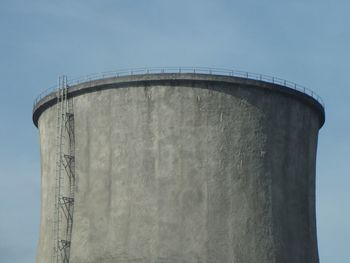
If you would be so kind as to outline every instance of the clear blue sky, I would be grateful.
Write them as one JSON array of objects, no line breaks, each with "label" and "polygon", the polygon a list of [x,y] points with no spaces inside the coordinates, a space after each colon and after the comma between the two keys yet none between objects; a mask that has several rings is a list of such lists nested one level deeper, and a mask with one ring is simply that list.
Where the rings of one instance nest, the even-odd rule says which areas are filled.
[{"label": "clear blue sky", "polygon": [[204,66],[232,68],[278,76],[307,86],[322,96],[326,104],[326,123],[320,132],[317,163],[317,218],[320,259],[324,263],[349,263],[350,181],[349,173],[350,153],[350,113],[349,109],[350,93],[349,80],[350,72],[350,0],[247,0],[243,1],[227,0],[169,0],[94,0],[57,1],[31,0],[0,0],[0,118],[0,263],[26,263],[35,262],[36,247],[38,242],[40,214],[40,169],[38,133],[31,120],[32,101],[41,91],[56,83],[57,75],[64,74],[74,77],[92,73],[132,67],[155,66]]}]

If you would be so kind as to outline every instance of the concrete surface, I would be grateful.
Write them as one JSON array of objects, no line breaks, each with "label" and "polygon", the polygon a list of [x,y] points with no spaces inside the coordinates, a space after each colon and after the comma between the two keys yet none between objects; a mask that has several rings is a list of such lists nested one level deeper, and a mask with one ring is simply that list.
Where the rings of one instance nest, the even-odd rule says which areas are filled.
[{"label": "concrete surface", "polygon": [[[76,158],[76,193],[71,253],[71,263],[151,262],[160,263],[180,262],[187,263],[318,263],[315,212],[315,167],[318,131],[324,120],[323,108],[308,96],[269,84],[235,78],[192,74],[163,74],[159,76],[132,76],[122,79],[111,79],[98,82],[81,84],[72,88],[75,118]],[[54,199],[56,116],[53,98],[49,96],[38,103],[34,111],[33,120],[38,123],[40,135],[42,177],[42,200],[40,236],[37,259],[37,263],[47,263],[51,257],[52,247],[52,223]]]}]

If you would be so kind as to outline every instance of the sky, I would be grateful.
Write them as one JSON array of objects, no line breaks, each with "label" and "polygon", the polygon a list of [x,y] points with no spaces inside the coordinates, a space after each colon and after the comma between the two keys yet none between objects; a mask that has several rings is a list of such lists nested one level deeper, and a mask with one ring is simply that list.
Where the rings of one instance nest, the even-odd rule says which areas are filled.
[{"label": "sky", "polygon": [[174,1],[162,0],[77,0],[73,1],[15,0],[0,0],[0,212],[0,263],[35,263],[40,221],[40,160],[38,132],[31,119],[33,101],[40,92],[55,84],[59,75],[66,74],[70,78],[106,71],[137,67],[196,66],[229,68],[271,75],[296,82],[310,88],[322,97],[326,105],[326,122],[319,134],[316,193],[318,238],[320,259],[322,263],[348,263],[350,208],[350,181],[348,165],[350,160],[349,72],[350,68],[350,0],[247,0],[243,1],[229,0],[178,0]]}]

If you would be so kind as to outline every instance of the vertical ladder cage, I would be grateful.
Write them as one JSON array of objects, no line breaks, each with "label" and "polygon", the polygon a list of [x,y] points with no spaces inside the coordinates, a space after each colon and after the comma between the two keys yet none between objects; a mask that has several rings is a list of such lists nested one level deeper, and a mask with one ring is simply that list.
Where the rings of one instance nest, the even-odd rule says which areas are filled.
[{"label": "vertical ladder cage", "polygon": [[75,177],[75,144],[74,123],[73,98],[68,98],[68,91],[69,87],[67,83],[67,76],[60,76],[58,81],[57,98],[57,102],[56,106],[57,112],[56,143],[56,163],[55,186],[53,230],[53,244],[52,263],[70,263],[70,256],[71,240],[73,223],[74,201]]}]

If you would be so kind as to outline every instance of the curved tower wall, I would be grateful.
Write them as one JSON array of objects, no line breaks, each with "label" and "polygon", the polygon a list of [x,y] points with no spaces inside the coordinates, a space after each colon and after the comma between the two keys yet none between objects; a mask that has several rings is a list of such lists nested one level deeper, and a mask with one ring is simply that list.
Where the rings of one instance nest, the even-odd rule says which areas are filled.
[{"label": "curved tower wall", "polygon": [[[315,167],[318,131],[324,120],[323,108],[313,99],[301,93],[284,89],[276,85],[230,77],[211,76],[194,74],[161,74],[155,75],[105,79],[73,86],[69,93],[74,102],[76,177],[75,202],[70,261],[76,263],[145,262],[221,262],[272,263],[284,262],[318,263],[315,215]],[[54,213],[54,202],[56,115],[53,94],[38,102],[34,112],[34,119],[40,130],[42,194],[41,223],[37,263],[48,263],[52,252],[52,221]]]}]

